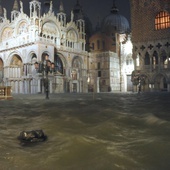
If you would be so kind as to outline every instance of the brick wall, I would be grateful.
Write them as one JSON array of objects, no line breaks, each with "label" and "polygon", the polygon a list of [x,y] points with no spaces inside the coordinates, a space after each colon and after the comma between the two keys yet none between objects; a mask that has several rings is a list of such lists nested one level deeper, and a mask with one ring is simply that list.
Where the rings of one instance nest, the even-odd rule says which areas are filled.
[{"label": "brick wall", "polygon": [[161,30],[155,30],[155,18],[158,13],[162,11],[166,10],[170,12],[170,0],[130,0],[131,6],[131,22],[132,36],[132,40],[134,43],[139,42],[153,41],[155,40],[167,38],[169,36],[170,38],[170,28]]}]

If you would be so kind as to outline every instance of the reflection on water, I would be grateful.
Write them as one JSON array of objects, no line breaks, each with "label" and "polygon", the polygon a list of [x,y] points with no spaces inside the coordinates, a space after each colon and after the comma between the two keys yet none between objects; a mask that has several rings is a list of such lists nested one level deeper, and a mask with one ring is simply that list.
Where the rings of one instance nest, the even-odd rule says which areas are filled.
[{"label": "reflection on water", "polygon": [[[170,119],[169,115],[170,111],[169,103],[170,95],[165,93],[151,94],[133,94],[98,94],[95,101],[92,100],[91,94],[63,94],[50,96],[50,100],[44,100],[42,95],[30,96],[15,96],[13,101],[0,101],[0,133],[1,137],[0,144],[0,160],[1,170],[91,170],[170,170]],[[34,129],[42,129],[48,137],[48,141],[33,145],[24,147],[19,144],[17,137],[21,131]]]}]

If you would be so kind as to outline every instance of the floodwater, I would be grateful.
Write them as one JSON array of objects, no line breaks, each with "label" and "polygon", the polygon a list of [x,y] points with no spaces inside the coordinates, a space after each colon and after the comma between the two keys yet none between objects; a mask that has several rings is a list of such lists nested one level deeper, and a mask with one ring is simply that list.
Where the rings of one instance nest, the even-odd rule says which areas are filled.
[{"label": "floodwater", "polygon": [[[61,94],[51,95],[49,100],[44,99],[46,95],[16,95],[13,100],[7,101],[0,101],[0,170],[170,170],[170,93],[162,93],[144,93],[140,94],[134,93],[105,93],[95,94],[94,99],[92,94]],[[22,146],[17,138],[20,132],[24,130],[35,130],[41,128],[48,137],[47,141],[31,145]]]}]

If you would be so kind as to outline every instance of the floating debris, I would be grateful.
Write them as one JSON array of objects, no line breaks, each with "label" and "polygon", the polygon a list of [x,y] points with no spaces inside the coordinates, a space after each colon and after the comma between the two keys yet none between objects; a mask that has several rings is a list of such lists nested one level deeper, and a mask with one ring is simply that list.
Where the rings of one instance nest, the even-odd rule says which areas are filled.
[{"label": "floating debris", "polygon": [[21,143],[21,145],[24,145],[32,143],[42,142],[46,140],[47,138],[47,137],[42,130],[33,130],[29,131],[22,131],[18,137],[18,141],[19,139]]}]

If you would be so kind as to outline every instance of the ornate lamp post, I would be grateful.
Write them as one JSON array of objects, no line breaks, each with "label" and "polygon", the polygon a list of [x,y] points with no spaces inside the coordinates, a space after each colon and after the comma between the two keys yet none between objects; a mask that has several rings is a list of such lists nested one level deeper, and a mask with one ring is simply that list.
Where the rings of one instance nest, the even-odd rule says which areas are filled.
[{"label": "ornate lamp post", "polygon": [[34,64],[35,68],[37,72],[37,73],[41,73],[43,77],[44,87],[45,89],[46,99],[49,99],[49,85],[48,74],[54,72],[55,72],[55,67],[54,63],[53,63],[49,60],[49,56],[47,55],[46,54],[44,62],[38,62],[40,63],[36,62]]}]

